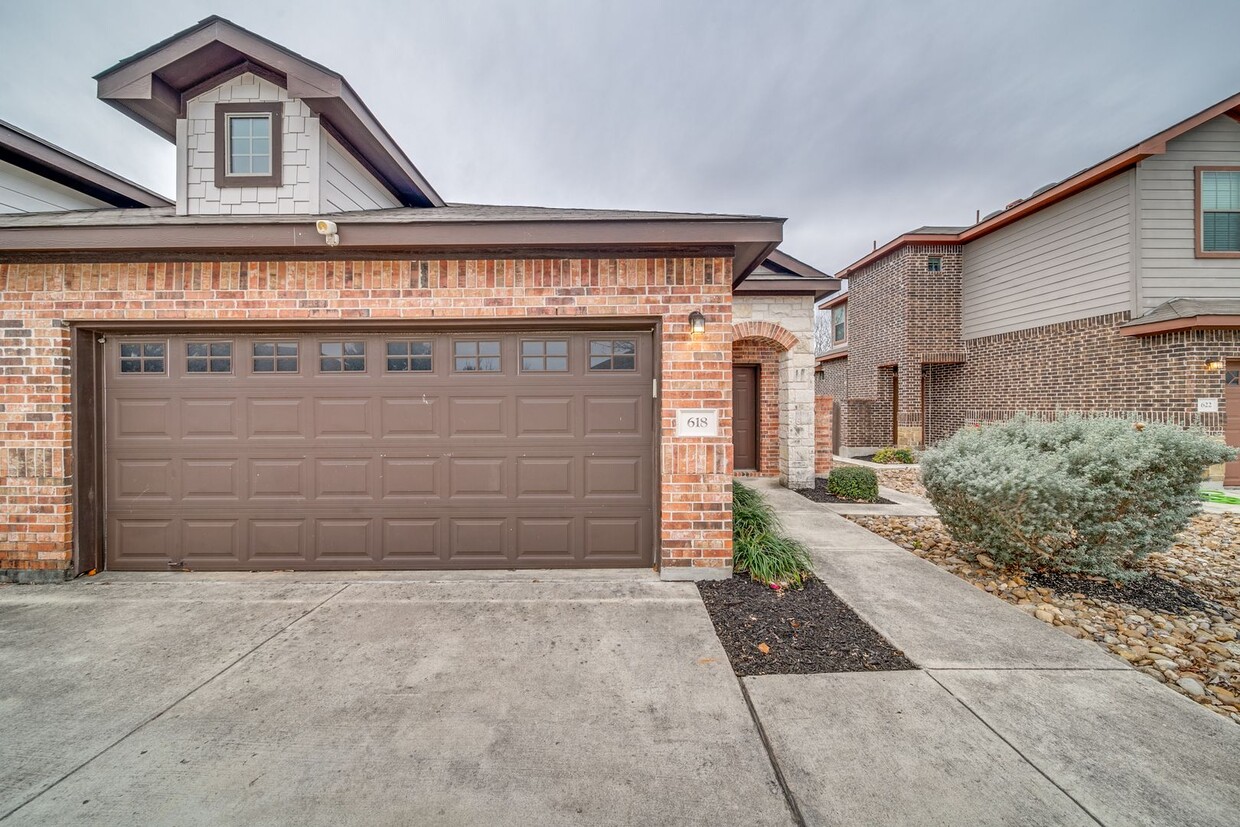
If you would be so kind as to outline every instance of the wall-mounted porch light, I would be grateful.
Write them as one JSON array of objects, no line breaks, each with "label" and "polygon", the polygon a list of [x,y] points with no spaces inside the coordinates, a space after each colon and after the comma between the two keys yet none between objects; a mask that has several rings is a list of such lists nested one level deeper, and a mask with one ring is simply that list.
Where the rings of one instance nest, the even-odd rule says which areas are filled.
[{"label": "wall-mounted porch light", "polygon": [[1225,364],[1222,358],[1214,357],[1206,360],[1204,364],[1204,369],[1209,372],[1221,372],[1224,368]]},{"label": "wall-mounted porch light", "polygon": [[706,326],[706,318],[701,312],[695,310],[690,313],[688,319],[690,328],[690,332],[693,336],[704,334]]}]

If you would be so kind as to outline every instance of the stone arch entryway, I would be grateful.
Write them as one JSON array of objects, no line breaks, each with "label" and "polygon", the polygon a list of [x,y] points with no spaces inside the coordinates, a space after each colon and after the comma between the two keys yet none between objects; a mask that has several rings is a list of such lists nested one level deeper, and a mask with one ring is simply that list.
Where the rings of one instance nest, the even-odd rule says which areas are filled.
[{"label": "stone arch entryway", "polygon": [[[737,475],[778,476],[786,486],[799,487],[812,485],[814,441],[813,414],[812,353],[798,337],[777,323],[766,321],[747,321],[734,324],[732,352],[734,379],[734,451],[735,467]],[[737,442],[754,438],[751,463],[749,446]],[[747,388],[752,384],[752,410]]]}]

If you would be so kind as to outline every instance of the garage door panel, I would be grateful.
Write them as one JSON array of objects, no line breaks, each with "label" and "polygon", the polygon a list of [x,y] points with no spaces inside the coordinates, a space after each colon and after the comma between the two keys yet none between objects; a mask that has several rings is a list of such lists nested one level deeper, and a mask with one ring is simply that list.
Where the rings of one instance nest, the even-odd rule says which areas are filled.
[{"label": "garage door panel", "polygon": [[241,471],[242,460],[235,458],[187,459],[181,460],[182,499],[189,501],[225,501],[231,504],[240,501],[243,497],[243,491]]},{"label": "garage door panel", "polygon": [[239,405],[237,398],[184,398],[180,404],[180,434],[182,439],[195,441],[210,440],[234,441],[240,438],[242,427]]},{"label": "garage door panel", "polygon": [[456,437],[464,436],[473,437],[502,437],[506,435],[507,428],[506,415],[506,397],[469,397],[455,396],[449,402],[450,416],[449,435]]},{"label": "garage door panel", "polygon": [[[650,565],[654,559],[652,341],[648,334],[547,333],[351,335],[346,340],[366,339],[366,370],[328,373],[319,366],[320,343],[343,340],[339,334],[231,335],[231,372],[186,372],[187,343],[207,341],[207,336],[164,336],[168,357],[145,373],[148,357],[122,377],[115,359],[119,345],[110,339],[103,352],[111,367],[105,379],[106,553],[111,568],[161,570],[171,563],[205,569],[401,569],[614,566]],[[456,371],[454,340],[500,341],[502,371]],[[590,340],[637,340],[636,370],[590,370]],[[277,358],[261,372],[252,369],[254,343],[294,342],[301,355],[280,372]],[[432,343],[429,371],[424,347],[409,348],[405,359],[388,354],[385,340]],[[527,338],[543,343],[537,346],[520,349]]]},{"label": "garage door panel", "polygon": [[509,557],[508,552],[508,518],[486,517],[454,517],[448,519],[449,533],[449,558],[467,558],[474,562],[507,562]]},{"label": "garage door panel", "polygon": [[156,502],[171,503],[174,497],[173,461],[166,459],[117,459],[113,464],[113,484],[117,501],[126,503],[141,502]]},{"label": "garage door panel", "polygon": [[576,436],[574,398],[570,396],[521,396],[516,399],[517,420],[516,425],[516,434],[518,438],[539,437],[537,438],[558,437],[570,440]]},{"label": "garage door panel", "polygon": [[388,562],[414,565],[423,564],[434,564],[447,559],[447,544],[440,539],[440,518],[389,518],[383,520],[383,531],[378,560]]},{"label": "garage door panel", "polygon": [[372,536],[373,520],[369,518],[324,518],[315,520],[314,560],[321,563],[338,563],[350,568],[365,567],[365,564],[373,561]]},{"label": "garage door panel", "polygon": [[309,559],[306,534],[306,519],[272,518],[255,518],[248,521],[248,539],[246,561],[273,567],[293,567]]},{"label": "garage door panel", "polygon": [[307,399],[291,396],[283,398],[252,398],[248,399],[247,418],[247,436],[252,440],[306,440],[309,436],[306,409],[310,406]]},{"label": "garage door panel", "polygon": [[112,400],[111,423],[114,429],[110,435],[117,444],[146,441],[171,442],[174,437],[174,412],[172,400],[164,398],[121,398]]},{"label": "garage door panel", "polygon": [[382,490],[384,499],[407,498],[438,498],[441,459],[437,457],[383,457],[382,462]]},{"label": "garage door panel", "polygon": [[339,500],[374,500],[375,482],[373,478],[372,460],[368,457],[318,459],[315,464],[315,499],[326,501]]},{"label": "garage door panel", "polygon": [[372,399],[344,398],[316,398],[314,402],[314,436],[319,439],[342,439],[367,441],[371,439],[373,432],[373,425],[371,419]]},{"label": "garage door panel", "polygon": [[386,397],[380,400],[381,412],[380,439],[433,439],[439,437],[438,413],[440,409],[440,397],[423,395],[418,397]]},{"label": "garage door panel", "polygon": [[580,461],[575,456],[556,457],[538,456],[536,457],[516,457],[517,476],[516,495],[517,500],[548,499],[570,499],[574,497],[576,475],[575,470]]},{"label": "garage door panel", "polygon": [[180,560],[187,568],[232,567],[243,560],[241,542],[241,521],[237,519],[188,519],[181,520],[181,551]]}]

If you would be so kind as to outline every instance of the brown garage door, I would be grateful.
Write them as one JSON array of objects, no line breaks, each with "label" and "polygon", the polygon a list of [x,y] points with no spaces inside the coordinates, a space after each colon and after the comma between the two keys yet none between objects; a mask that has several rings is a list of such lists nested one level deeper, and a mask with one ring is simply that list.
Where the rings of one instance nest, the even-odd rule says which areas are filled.
[{"label": "brown garage door", "polygon": [[196,569],[396,569],[643,566],[654,562],[653,343],[649,332],[553,332],[118,336],[105,344],[106,555],[110,569],[151,571],[180,565]]}]

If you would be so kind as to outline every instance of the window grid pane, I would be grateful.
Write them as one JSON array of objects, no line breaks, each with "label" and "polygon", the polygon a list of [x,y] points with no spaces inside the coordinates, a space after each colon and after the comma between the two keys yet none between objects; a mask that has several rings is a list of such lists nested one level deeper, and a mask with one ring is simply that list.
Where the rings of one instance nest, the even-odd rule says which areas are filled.
[{"label": "window grid pane", "polygon": [[365,372],[365,343],[361,341],[345,341],[343,342],[321,342],[319,347],[320,351],[320,371],[329,373],[336,372]]},{"label": "window grid pane", "polygon": [[161,374],[165,372],[165,363],[166,347],[164,342],[147,342],[137,343],[132,342],[120,344],[120,373]]},{"label": "window grid pane", "polygon": [[432,370],[432,343],[426,339],[421,341],[386,341],[386,369],[390,372],[428,372]]},{"label": "window grid pane", "polygon": [[192,373],[232,373],[232,342],[187,342],[186,347],[186,371]]},{"label": "window grid pane", "polygon": [[522,340],[521,345],[522,358],[521,363],[521,372],[564,372],[568,371],[567,346],[567,340]]},{"label": "window grid pane", "polygon": [[271,125],[271,116],[266,114],[254,115],[227,115],[229,175],[270,175],[272,163],[272,155],[270,139]]},{"label": "window grid pane", "polygon": [[298,343],[294,342],[255,342],[252,347],[252,371],[256,373],[295,373],[299,372]]},{"label": "window grid pane", "polygon": [[631,339],[590,340],[590,358],[589,371],[630,371],[636,369],[636,341]]},{"label": "window grid pane", "polygon": [[454,370],[458,372],[497,372],[501,371],[500,342],[496,340],[458,340],[453,343],[453,362]]}]

